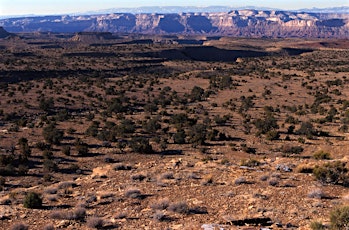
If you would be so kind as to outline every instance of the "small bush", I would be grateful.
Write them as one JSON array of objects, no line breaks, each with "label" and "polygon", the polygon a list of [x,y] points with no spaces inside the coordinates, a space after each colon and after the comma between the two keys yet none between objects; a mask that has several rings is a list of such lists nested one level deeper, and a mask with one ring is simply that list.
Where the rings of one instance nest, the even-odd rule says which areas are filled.
[{"label": "small bush", "polygon": [[269,185],[273,186],[277,186],[279,183],[279,179],[273,178],[269,180]]},{"label": "small bush", "polygon": [[336,184],[345,182],[347,179],[347,173],[348,171],[346,167],[346,163],[338,161],[334,162],[331,162],[324,164],[320,166],[315,166],[313,173],[316,179],[320,181],[321,183]]},{"label": "small bush", "polygon": [[326,197],[325,193],[320,189],[315,189],[313,190],[308,193],[308,197],[310,198],[321,199]]},{"label": "small bush", "polygon": [[135,199],[139,199],[143,197],[141,191],[138,189],[132,188],[127,190],[126,189],[125,195],[126,197]]},{"label": "small bush", "polygon": [[233,182],[237,185],[243,184],[247,183],[247,181],[245,177],[240,177],[238,178]]},{"label": "small bush", "polygon": [[98,229],[102,228],[104,224],[104,220],[102,218],[96,217],[91,217],[89,218],[88,218],[86,223],[89,228],[94,228]]},{"label": "small bush", "polygon": [[44,226],[43,230],[55,230],[55,228],[53,224],[48,224]]},{"label": "small bush", "polygon": [[343,207],[338,207],[331,212],[330,214],[330,218],[331,228],[337,230],[339,230],[348,229],[349,225],[349,206],[341,206]]},{"label": "small bush", "polygon": [[255,167],[260,165],[260,162],[258,160],[254,159],[248,159],[250,160],[242,159],[240,165],[242,166],[251,167]]},{"label": "small bush", "polygon": [[313,154],[314,159],[321,160],[327,160],[331,159],[331,157],[330,153],[322,151],[320,151]]},{"label": "small bush", "polygon": [[114,170],[118,171],[119,170],[130,170],[133,168],[131,166],[122,164],[123,163],[119,163],[115,165]]},{"label": "small bush", "polygon": [[166,210],[164,209],[168,208],[169,204],[169,200],[166,198],[162,199],[161,199],[156,202],[155,203],[150,205],[150,207],[154,210]]},{"label": "small bush", "polygon": [[179,202],[173,203],[172,203],[169,205],[168,210],[176,213],[184,214],[188,214],[189,212],[189,208],[186,202],[182,201]]},{"label": "small bush", "polygon": [[157,221],[164,221],[166,218],[166,216],[164,212],[159,210],[155,210],[157,211],[153,214],[153,219]]},{"label": "small bush", "polygon": [[54,219],[67,220],[82,220],[85,218],[86,214],[86,209],[84,208],[78,207],[80,208],[75,208],[75,210],[71,211],[63,211],[61,210],[55,211],[52,213],[51,213],[50,217]]},{"label": "small bush", "polygon": [[10,229],[11,230],[27,230],[29,229],[28,225],[21,223],[17,223],[13,225],[12,225]]},{"label": "small bush", "polygon": [[28,192],[30,193],[27,193],[24,199],[23,204],[25,208],[34,209],[38,209],[42,207],[42,199],[38,193],[32,192]]},{"label": "small bush", "polygon": [[147,177],[143,174],[139,173],[140,174],[135,174],[131,176],[131,179],[134,181],[142,181]]}]

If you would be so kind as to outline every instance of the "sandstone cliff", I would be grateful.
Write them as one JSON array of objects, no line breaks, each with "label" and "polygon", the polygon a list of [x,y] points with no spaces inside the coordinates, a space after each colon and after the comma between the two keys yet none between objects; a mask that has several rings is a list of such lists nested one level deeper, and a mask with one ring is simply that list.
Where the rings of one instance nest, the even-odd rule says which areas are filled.
[{"label": "sandstone cliff", "polygon": [[237,10],[226,13],[193,13],[171,14],[134,14],[120,13],[100,15],[74,16],[58,16],[36,17],[8,19],[0,20],[0,25],[12,32],[28,32],[41,31],[64,32],[75,32],[86,31],[97,32],[128,33],[162,34],[207,35],[222,35],[235,36],[258,37],[324,37],[349,38],[349,14],[337,14],[305,13],[282,11]]}]

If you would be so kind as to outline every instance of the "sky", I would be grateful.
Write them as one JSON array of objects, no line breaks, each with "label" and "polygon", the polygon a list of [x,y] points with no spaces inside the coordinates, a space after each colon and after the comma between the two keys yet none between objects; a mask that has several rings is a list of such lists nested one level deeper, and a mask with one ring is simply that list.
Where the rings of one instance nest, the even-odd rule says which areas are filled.
[{"label": "sky", "polygon": [[259,6],[290,10],[306,8],[322,8],[344,6],[349,6],[349,0],[265,0],[261,1],[249,0],[189,0],[149,0],[145,1],[135,0],[0,0],[0,15],[23,15],[34,14],[39,15],[62,14],[74,13],[97,10],[115,8],[125,8],[147,6],[228,6],[236,7],[249,6]]}]

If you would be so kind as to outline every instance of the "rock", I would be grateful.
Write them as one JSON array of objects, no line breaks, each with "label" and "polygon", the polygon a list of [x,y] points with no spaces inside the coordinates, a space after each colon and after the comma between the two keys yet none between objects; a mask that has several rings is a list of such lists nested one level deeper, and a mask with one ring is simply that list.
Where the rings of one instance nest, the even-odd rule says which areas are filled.
[{"label": "rock", "polygon": [[288,166],[284,164],[279,164],[276,166],[276,170],[281,171],[288,172],[292,172],[292,169]]}]

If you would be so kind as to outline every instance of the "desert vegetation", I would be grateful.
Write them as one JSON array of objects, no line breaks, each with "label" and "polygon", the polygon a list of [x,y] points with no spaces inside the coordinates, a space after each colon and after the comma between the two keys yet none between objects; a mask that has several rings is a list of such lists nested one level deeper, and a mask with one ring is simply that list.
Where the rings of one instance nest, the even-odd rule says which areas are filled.
[{"label": "desert vegetation", "polygon": [[[308,227],[314,229],[332,228],[341,229],[348,226],[346,220],[349,191],[348,165],[349,85],[348,48],[342,40],[325,41],[321,40],[305,41],[298,39],[238,39],[232,38],[206,39],[203,45],[179,45],[170,37],[139,37],[135,35],[120,35],[108,40],[71,41],[73,35],[43,34],[22,34],[17,37],[0,40],[0,93],[0,189],[1,229],[52,229],[56,228],[101,229],[175,229],[199,229],[205,225],[220,226],[225,229],[233,229],[239,226],[286,228]],[[205,46],[229,50],[263,51],[265,55],[239,58],[235,61],[224,59],[211,61],[209,52],[205,53]],[[299,49],[297,55],[290,55],[284,52],[285,48]],[[151,39],[151,43],[136,42],[143,39]],[[336,49],[324,45],[336,42]],[[196,60],[197,53],[185,52],[199,52],[200,59]],[[308,46],[306,52],[302,52],[304,46]]]}]

